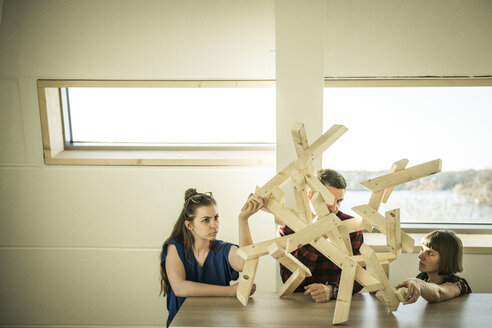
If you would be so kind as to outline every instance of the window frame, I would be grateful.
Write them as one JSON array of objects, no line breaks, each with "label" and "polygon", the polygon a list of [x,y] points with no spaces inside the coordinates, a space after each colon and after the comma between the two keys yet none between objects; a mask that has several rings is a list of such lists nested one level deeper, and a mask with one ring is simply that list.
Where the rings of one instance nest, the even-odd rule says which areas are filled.
[{"label": "window frame", "polygon": [[74,147],[66,143],[65,136],[68,128],[64,124],[63,102],[65,97],[61,94],[63,89],[73,87],[110,88],[224,88],[275,87],[275,80],[127,80],[56,80],[38,79],[37,83],[39,107],[40,111],[44,161],[48,165],[141,165],[178,166],[262,166],[275,165],[275,147],[259,145],[248,146],[234,145],[174,145],[170,146],[140,145],[99,144]]},{"label": "window frame", "polygon": [[[468,87],[474,87],[487,86],[492,87],[492,78],[458,78],[444,77],[422,78],[407,78],[395,77],[393,78],[325,78],[324,83],[324,88],[328,88],[359,87],[363,88],[378,87]],[[492,224],[482,223],[473,224],[473,223],[466,224],[462,223],[402,223],[401,226],[405,231],[413,233],[426,233],[438,229],[448,229],[461,234],[492,234]]]}]

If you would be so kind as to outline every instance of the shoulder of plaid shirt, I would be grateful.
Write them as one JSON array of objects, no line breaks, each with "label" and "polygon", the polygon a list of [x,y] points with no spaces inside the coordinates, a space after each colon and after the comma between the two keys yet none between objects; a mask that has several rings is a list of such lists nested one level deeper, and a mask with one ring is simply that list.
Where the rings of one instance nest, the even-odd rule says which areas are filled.
[{"label": "shoulder of plaid shirt", "polygon": [[[314,283],[333,284],[339,287],[339,284],[342,270],[312,246],[309,244],[300,247],[291,253],[295,257],[308,267],[312,274],[312,277],[306,277],[304,281],[299,285],[295,292],[304,292],[304,286],[306,286]],[[350,234],[351,243],[354,255],[360,255],[360,248],[363,242],[363,235],[362,231],[357,231]],[[285,283],[292,274],[287,268],[280,264],[280,272],[282,280]],[[295,232],[286,225],[282,225],[278,227],[278,233],[282,236],[288,235]],[[343,221],[354,217],[339,211],[336,215]],[[354,281],[353,293],[355,294],[361,290],[364,287],[356,281]]]}]

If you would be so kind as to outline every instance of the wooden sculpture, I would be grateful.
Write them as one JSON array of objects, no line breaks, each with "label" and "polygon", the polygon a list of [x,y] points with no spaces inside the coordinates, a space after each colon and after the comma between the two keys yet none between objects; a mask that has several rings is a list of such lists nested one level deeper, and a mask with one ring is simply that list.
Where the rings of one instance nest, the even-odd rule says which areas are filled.
[{"label": "wooden sculpture", "polygon": [[[333,321],[334,325],[348,320],[352,296],[353,283],[355,279],[370,292],[377,292],[376,296],[386,304],[391,311],[396,311],[406,292],[402,289],[396,291],[390,286],[387,273],[389,263],[397,258],[402,251],[413,252],[414,240],[400,228],[400,218],[399,209],[391,210],[382,215],[378,211],[381,201],[386,202],[394,187],[400,184],[439,172],[441,168],[441,160],[436,160],[412,167],[406,168],[408,160],[404,159],[394,163],[388,174],[360,183],[372,192],[370,199],[368,204],[357,206],[352,209],[361,217],[342,221],[334,214],[330,214],[325,204],[334,204],[334,197],[329,191],[315,176],[312,162],[346,132],[347,128],[342,125],[334,125],[310,146],[302,123],[298,123],[291,129],[298,158],[293,161],[254,193],[250,198],[264,197],[266,201],[264,210],[274,215],[276,223],[287,225],[296,233],[240,248],[238,252],[245,261],[236,296],[243,305],[247,305],[257,269],[260,256],[270,255],[293,273],[279,291],[279,297],[288,296],[301,284],[305,277],[311,276],[309,269],[290,253],[302,245],[310,244],[343,270],[341,276]],[[363,244],[360,249],[361,255],[353,256],[349,233],[364,229],[372,232],[373,227],[386,236],[387,244],[391,252],[376,253],[368,246]],[[283,193],[280,188],[290,180],[292,182],[297,210],[286,207]],[[308,187],[313,190],[314,194],[310,202],[307,193]],[[317,220],[313,222],[310,203],[317,215]]]}]

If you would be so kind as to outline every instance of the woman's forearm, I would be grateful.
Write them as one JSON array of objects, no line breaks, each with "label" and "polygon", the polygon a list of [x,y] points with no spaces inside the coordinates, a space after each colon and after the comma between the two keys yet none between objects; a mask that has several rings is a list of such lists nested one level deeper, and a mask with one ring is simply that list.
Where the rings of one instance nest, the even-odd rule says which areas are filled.
[{"label": "woman's forearm", "polygon": [[201,283],[185,280],[172,287],[176,296],[180,297],[199,296],[236,296],[236,289],[234,285],[230,286],[224,286]]},{"label": "woman's forearm", "polygon": [[253,244],[248,219],[242,219],[240,216],[238,220],[239,234],[239,247],[247,246]]},{"label": "woman's forearm", "polygon": [[422,284],[421,293],[421,297],[422,297],[426,300],[431,303],[439,302],[441,298],[440,288],[438,284],[432,283],[423,282]]}]

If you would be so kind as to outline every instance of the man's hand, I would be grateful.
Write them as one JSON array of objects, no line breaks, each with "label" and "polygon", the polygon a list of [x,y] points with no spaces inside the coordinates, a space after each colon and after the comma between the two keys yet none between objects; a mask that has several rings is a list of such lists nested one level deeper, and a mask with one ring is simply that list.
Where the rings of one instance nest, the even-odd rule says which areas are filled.
[{"label": "man's hand", "polygon": [[313,300],[320,303],[324,302],[328,302],[333,296],[333,287],[329,285],[325,285],[320,283],[315,283],[304,287],[305,289],[304,295],[308,295],[310,294]]}]

